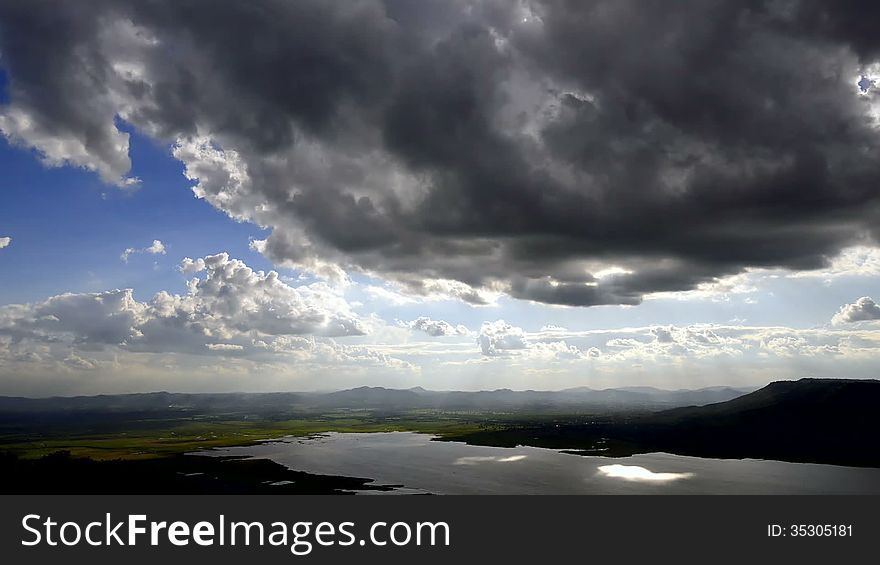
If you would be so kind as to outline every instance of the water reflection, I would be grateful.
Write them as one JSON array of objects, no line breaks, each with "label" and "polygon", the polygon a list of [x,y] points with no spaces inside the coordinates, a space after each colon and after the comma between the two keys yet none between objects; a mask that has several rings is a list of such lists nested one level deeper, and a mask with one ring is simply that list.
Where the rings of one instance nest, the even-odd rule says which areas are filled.
[{"label": "water reflection", "polygon": [[249,446],[220,449],[198,454],[267,458],[295,470],[317,474],[369,478],[382,485],[405,485],[396,493],[475,494],[880,494],[880,469],[789,463],[755,460],[714,460],[657,453],[618,458],[562,453],[554,450],[531,447],[500,448],[437,440],[435,436],[415,433],[391,432],[366,434],[330,433],[310,438],[287,438]]},{"label": "water reflection", "polygon": [[663,472],[654,472],[644,467],[631,465],[613,464],[598,467],[599,472],[606,477],[622,479],[622,480],[638,482],[665,482],[691,478],[695,474],[688,472],[681,473]]},{"label": "water reflection", "polygon": [[458,458],[454,461],[453,465],[475,465],[486,462],[498,462],[503,463],[520,461],[526,459],[527,455],[516,455],[512,456],[503,457],[491,456],[467,456]]}]

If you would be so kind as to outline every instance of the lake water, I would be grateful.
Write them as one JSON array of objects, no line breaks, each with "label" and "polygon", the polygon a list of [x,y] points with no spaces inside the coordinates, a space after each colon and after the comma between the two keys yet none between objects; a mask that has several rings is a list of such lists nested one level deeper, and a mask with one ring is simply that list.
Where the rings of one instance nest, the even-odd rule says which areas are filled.
[{"label": "lake water", "polygon": [[454,442],[432,441],[432,435],[406,432],[387,433],[330,433],[306,438],[292,437],[251,446],[212,450],[208,455],[231,455],[270,459],[291,469],[316,474],[369,478],[376,484],[401,486],[390,493],[479,494],[880,494],[880,469],[873,469],[759,460],[725,460],[697,458],[658,453],[619,458],[571,455],[554,450],[530,447],[502,448],[475,446]]}]

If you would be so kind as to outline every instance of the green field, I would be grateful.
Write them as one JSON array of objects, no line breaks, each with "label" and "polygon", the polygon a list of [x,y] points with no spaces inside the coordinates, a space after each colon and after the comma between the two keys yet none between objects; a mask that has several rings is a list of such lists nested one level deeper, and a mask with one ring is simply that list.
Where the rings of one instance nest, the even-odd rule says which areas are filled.
[{"label": "green field", "polygon": [[240,413],[216,414],[152,414],[133,417],[131,413],[69,414],[54,418],[21,416],[0,421],[0,468],[9,479],[2,484],[1,492],[62,493],[208,493],[349,494],[356,490],[387,490],[392,487],[373,484],[369,478],[321,476],[290,469],[268,460],[231,457],[197,457],[192,453],[217,448],[247,445],[288,436],[307,436],[329,432],[373,432],[414,431],[433,434],[442,439],[460,439],[479,432],[508,429],[510,416],[416,410],[403,413],[376,412],[369,410],[334,410],[326,413],[280,414],[257,417]]},{"label": "green field", "polygon": [[458,437],[502,428],[505,424],[496,420],[434,415],[377,416],[367,413],[360,415],[345,413],[281,420],[191,419],[138,422],[119,422],[118,430],[95,432],[91,430],[69,431],[61,428],[27,435],[6,431],[0,438],[0,449],[24,459],[36,458],[60,451],[68,451],[74,457],[86,457],[97,460],[122,459],[126,460],[145,459],[177,455],[206,449],[246,445],[287,436],[305,436],[328,432],[356,432],[361,433],[403,431],[415,431],[432,434],[445,438]]}]

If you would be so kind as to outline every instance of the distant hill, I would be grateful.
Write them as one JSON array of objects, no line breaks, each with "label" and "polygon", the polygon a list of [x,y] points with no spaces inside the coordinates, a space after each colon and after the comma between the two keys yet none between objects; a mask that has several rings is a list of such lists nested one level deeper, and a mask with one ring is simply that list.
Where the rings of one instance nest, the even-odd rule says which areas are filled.
[{"label": "distant hill", "polygon": [[56,413],[69,412],[137,412],[174,411],[245,412],[255,410],[275,410],[288,409],[302,401],[302,395],[295,393],[237,393],[199,394],[156,392],[152,393],[42,398],[0,397],[0,414],[31,412]]},{"label": "distant hill", "polygon": [[768,458],[796,461],[821,461],[845,464],[880,466],[880,380],[802,379],[797,381],[779,381],[746,395],[725,402],[696,407],[680,408],[658,413],[644,420],[649,426],[640,434],[647,440],[661,444],[680,453],[690,453],[704,456]]},{"label": "distant hill", "polygon": [[683,407],[647,414],[631,416],[620,415],[583,422],[571,421],[558,423],[551,427],[538,425],[476,433],[459,439],[471,443],[508,446],[521,444],[566,449],[576,449],[575,453],[622,456],[638,453],[663,452],[704,457],[729,458],[749,458],[862,466],[880,466],[880,380],[802,379],[797,381],[776,381],[763,388],[727,401],[699,406]]},{"label": "distant hill", "polygon": [[404,390],[367,386],[328,393],[244,393],[194,394],[162,392],[135,394],[41,398],[0,397],[0,415],[35,413],[61,414],[90,412],[139,413],[161,412],[228,413],[252,413],[256,415],[334,409],[367,409],[381,411],[401,411],[417,409],[429,409],[459,411],[509,411],[552,412],[626,410],[656,411],[674,407],[720,402],[741,396],[748,390],[725,387],[670,391],[647,387],[597,390],[582,387],[558,391],[514,391],[507,389],[488,391],[432,391],[419,387]]}]

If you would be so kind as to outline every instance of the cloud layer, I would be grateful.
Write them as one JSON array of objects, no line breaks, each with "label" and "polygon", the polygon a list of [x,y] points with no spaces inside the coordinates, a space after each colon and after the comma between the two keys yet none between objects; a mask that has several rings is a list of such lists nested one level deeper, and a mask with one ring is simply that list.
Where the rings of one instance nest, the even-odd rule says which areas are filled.
[{"label": "cloud layer", "polygon": [[[861,25],[874,9],[848,2],[688,2],[675,8],[632,1],[424,1],[289,2],[277,0],[254,5],[231,1],[200,3],[118,1],[68,5],[45,1],[4,3],[0,9],[0,48],[10,75],[10,104],[0,109],[0,129],[10,140],[39,150],[48,165],[67,163],[93,170],[107,182],[131,185],[128,135],[116,126],[119,117],[151,137],[173,144],[197,195],[233,217],[272,229],[269,238],[254,245],[274,262],[326,274],[350,269],[378,275],[417,295],[437,293],[482,305],[501,292],[524,300],[567,305],[636,304],[652,293],[690,290],[749,268],[815,269],[826,267],[843,247],[877,241],[878,93],[859,78],[876,72],[879,54],[877,34]],[[255,41],[229,41],[244,35]]]}]

